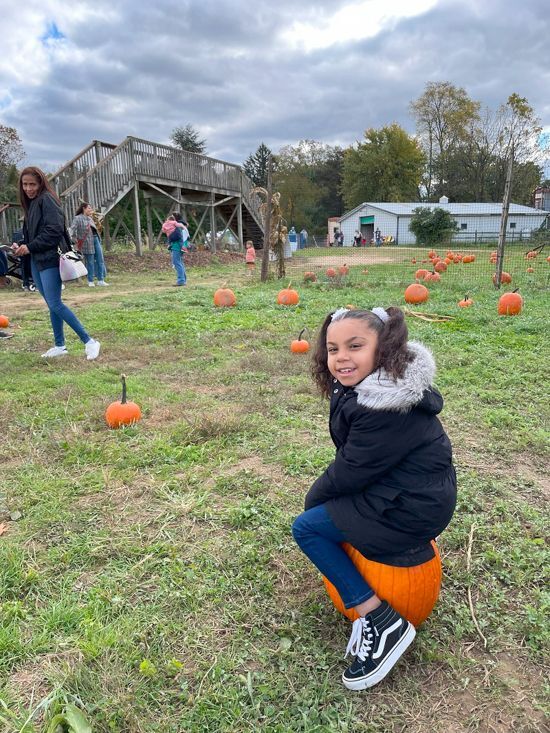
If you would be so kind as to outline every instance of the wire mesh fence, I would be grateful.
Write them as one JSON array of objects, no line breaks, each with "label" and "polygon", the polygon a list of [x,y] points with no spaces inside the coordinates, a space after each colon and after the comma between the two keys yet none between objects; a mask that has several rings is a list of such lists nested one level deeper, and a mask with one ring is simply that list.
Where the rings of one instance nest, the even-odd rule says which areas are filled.
[{"label": "wire mesh fence", "polygon": [[[309,246],[294,250],[285,260],[285,272],[296,281],[301,280],[334,286],[340,284],[355,282],[368,286],[382,279],[386,282],[404,285],[415,280],[436,283],[450,279],[465,290],[494,287],[496,264],[497,241],[493,240],[473,246],[470,242],[466,247],[454,242],[447,246],[432,247],[389,244],[373,245],[360,247]],[[548,287],[550,280],[550,229],[545,240],[539,238],[506,243],[503,261],[502,284],[526,289]]]}]

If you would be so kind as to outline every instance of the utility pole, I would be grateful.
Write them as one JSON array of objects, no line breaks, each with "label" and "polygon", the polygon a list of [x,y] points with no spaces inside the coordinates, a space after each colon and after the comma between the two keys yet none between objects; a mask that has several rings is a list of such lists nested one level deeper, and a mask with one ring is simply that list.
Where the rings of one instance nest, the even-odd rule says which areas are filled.
[{"label": "utility pole", "polygon": [[267,281],[269,269],[270,243],[271,218],[272,200],[272,156],[268,155],[267,176],[267,195],[266,210],[264,220],[264,237],[261,268],[261,281],[263,282]]},{"label": "utility pole", "polygon": [[495,280],[495,288],[500,290],[501,284],[501,278],[503,267],[504,254],[506,237],[506,232],[511,194],[514,157],[514,145],[512,141],[510,149],[507,173],[504,192],[502,211],[497,251],[497,256]]}]

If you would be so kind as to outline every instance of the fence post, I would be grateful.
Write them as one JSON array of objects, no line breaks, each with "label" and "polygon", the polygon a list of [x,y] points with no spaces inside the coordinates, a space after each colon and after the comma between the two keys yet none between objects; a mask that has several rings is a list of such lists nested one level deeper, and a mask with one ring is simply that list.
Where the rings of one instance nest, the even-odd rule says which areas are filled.
[{"label": "fence post", "polygon": [[504,253],[506,237],[506,231],[511,193],[511,186],[513,169],[514,155],[514,145],[512,143],[509,155],[509,161],[505,186],[499,235],[497,251],[497,258],[495,278],[495,288],[500,289],[501,281],[500,283],[503,266]]}]

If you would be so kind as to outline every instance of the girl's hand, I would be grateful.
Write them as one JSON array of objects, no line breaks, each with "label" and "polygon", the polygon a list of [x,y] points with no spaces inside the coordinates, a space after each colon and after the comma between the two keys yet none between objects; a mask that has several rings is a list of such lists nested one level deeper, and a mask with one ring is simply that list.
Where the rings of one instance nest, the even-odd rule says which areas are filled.
[{"label": "girl's hand", "polygon": [[26,244],[21,244],[15,249],[14,253],[16,256],[20,256],[30,254],[29,250]]}]

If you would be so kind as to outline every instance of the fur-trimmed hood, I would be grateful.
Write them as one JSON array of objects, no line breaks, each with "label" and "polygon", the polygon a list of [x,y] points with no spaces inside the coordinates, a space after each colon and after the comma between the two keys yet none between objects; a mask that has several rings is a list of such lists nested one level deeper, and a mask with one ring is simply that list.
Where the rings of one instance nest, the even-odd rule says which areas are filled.
[{"label": "fur-trimmed hood", "polygon": [[386,410],[396,412],[407,412],[412,408],[417,406],[436,415],[442,408],[442,399],[438,392],[429,390],[432,386],[436,371],[435,361],[431,351],[418,342],[410,341],[408,347],[415,357],[407,366],[404,376],[396,381],[383,369],[379,369],[368,376],[361,382],[354,387],[357,397],[357,403],[364,407],[376,410]]}]

